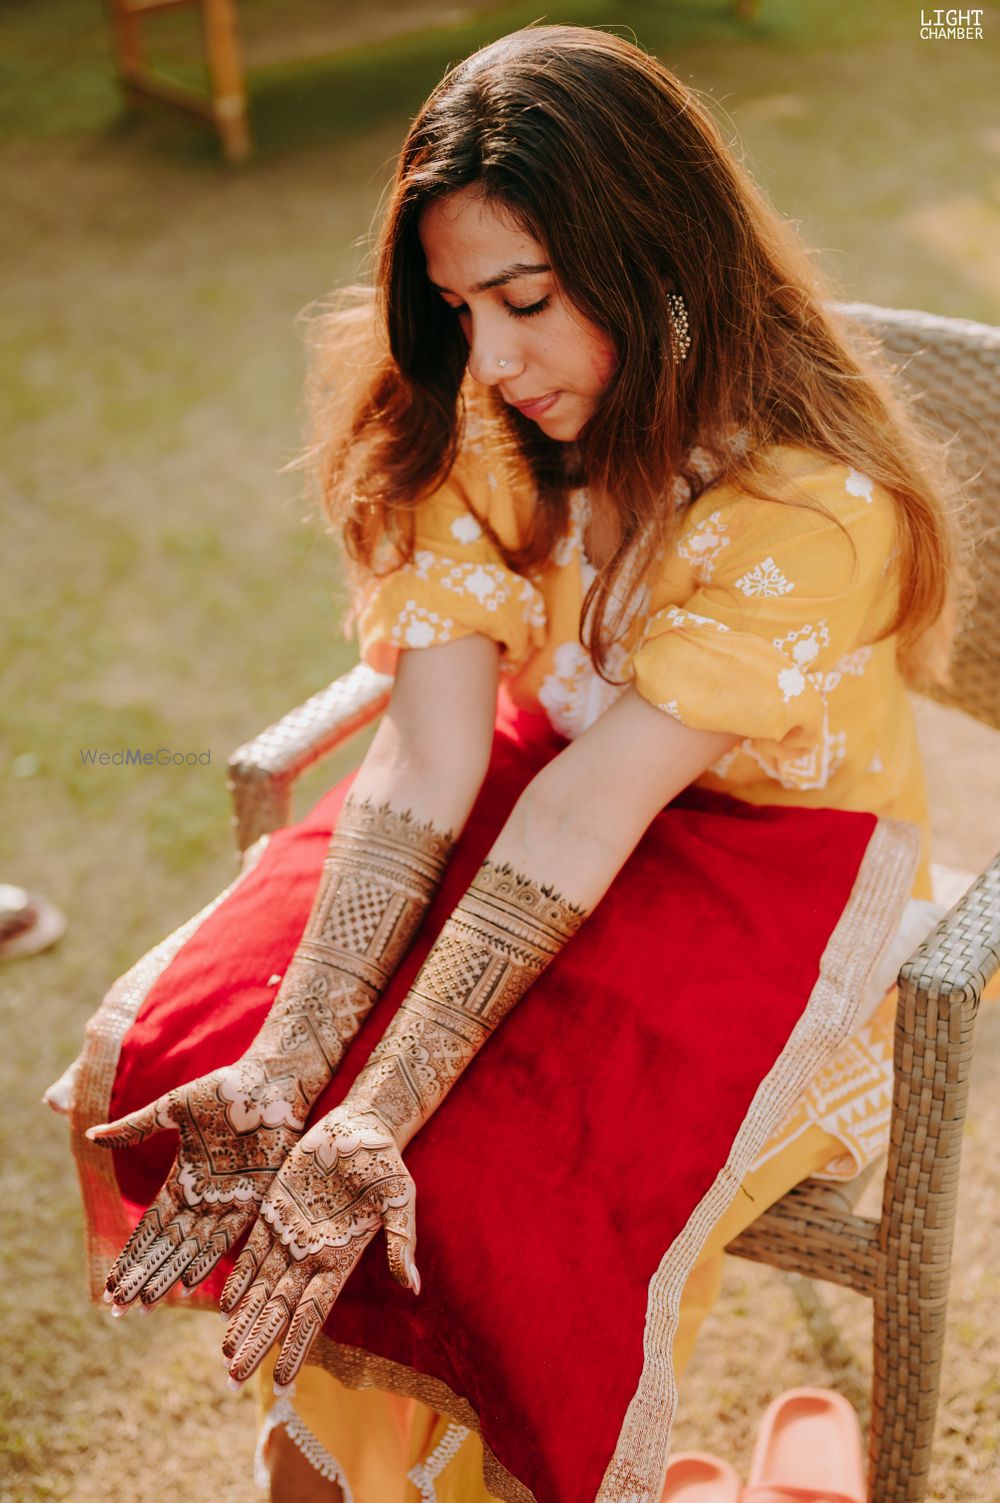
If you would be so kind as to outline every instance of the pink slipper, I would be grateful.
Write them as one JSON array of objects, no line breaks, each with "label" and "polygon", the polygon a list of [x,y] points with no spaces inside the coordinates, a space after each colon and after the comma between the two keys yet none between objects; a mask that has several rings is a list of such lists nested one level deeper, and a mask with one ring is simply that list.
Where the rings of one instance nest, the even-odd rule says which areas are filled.
[{"label": "pink slipper", "polygon": [[740,1495],[739,1503],[866,1503],[867,1492],[860,1425],[853,1407],[839,1394],[826,1388],[799,1388],[780,1394],[769,1406],[762,1419],[756,1439],[748,1484]]},{"label": "pink slipper", "polygon": [[695,1452],[681,1452],[670,1457],[667,1468],[665,1486],[659,1503],[738,1503],[740,1484],[738,1475],[729,1463],[711,1454]]}]

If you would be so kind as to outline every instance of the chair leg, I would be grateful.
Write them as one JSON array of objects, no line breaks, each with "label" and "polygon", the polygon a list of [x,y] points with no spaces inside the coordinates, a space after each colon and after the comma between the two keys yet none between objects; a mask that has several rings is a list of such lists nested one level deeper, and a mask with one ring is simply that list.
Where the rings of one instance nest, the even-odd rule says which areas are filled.
[{"label": "chair leg", "polygon": [[908,976],[902,972],[895,1034],[893,1128],[884,1194],[874,1301],[874,1359],[869,1486],[870,1503],[923,1503],[927,1488],[941,1371],[963,1126],[965,1120],[977,998],[965,990],[939,992],[940,975]]}]

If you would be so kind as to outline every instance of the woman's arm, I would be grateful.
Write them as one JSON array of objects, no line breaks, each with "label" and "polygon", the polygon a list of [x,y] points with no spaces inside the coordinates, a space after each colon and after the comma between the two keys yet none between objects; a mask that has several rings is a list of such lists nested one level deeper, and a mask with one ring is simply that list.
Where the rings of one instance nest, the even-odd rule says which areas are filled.
[{"label": "woman's arm", "polygon": [[270,1181],[303,1130],[308,1112],[409,947],[441,880],[456,832],[464,825],[485,773],[492,741],[497,681],[497,646],[482,637],[471,637],[402,656],[390,705],[335,825],[310,917],[269,1013],[247,1050],[233,1064],[192,1081],[120,1120],[88,1130],[93,1141],[114,1147],[128,1147],[170,1127],[180,1134],[179,1153],[162,1191],[140,1222],[109,1274],[106,1296],[118,1312],[138,1297],[148,1307],[180,1280],[188,1290],[204,1279],[253,1218]]},{"label": "woman's arm", "polygon": [[429,1118],[486,1040],[598,903],[656,813],[738,739],[736,735],[687,729],[629,690],[596,724],[555,758],[526,788],[475,879],[444,926],[411,989],[343,1103],[314,1126],[289,1157],[263,1205],[260,1218],[223,1294],[223,1309],[235,1312],[223,1344],[233,1378],[245,1379],[287,1329],[275,1380],[290,1382],[359,1256],[380,1225],[386,1229],[390,1268],[399,1282],[419,1291],[415,1262],[414,1188],[400,1151]]},{"label": "woman's arm", "polygon": [[[447,922],[402,1005],[344,1103],[374,1113],[389,1128],[400,1149],[425,1122],[488,1037],[599,902],[657,812],[739,739],[736,735],[690,730],[629,690],[595,725],[548,764],[526,788],[474,881]],[[476,957],[462,968],[459,985],[455,956]]]},{"label": "woman's arm", "polygon": [[390,703],[334,828],[312,911],[267,1020],[246,1055],[266,1063],[269,1077],[295,1080],[296,1118],[300,1127],[370,1010],[402,960],[440,884],[456,834],[463,828],[488,767],[495,715],[498,653],[494,643],[477,636],[402,655]]}]

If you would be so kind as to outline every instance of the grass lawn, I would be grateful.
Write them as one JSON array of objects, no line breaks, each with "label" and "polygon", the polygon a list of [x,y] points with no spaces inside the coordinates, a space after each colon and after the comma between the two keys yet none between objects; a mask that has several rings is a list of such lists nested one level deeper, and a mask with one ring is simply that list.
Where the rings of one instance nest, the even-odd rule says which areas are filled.
[{"label": "grass lawn", "polygon": [[[0,254],[8,295],[0,344],[5,675],[0,876],[44,891],[68,912],[70,931],[54,951],[2,972],[6,1122],[0,1319],[8,1340],[0,1409],[0,1503],[42,1498],[111,1503],[176,1494],[228,1503],[247,1497],[253,1401],[225,1391],[216,1321],[191,1315],[112,1323],[83,1302],[79,1209],[63,1124],[37,1106],[42,1090],[76,1052],[80,1030],[113,978],[234,875],[223,768],[230,749],[345,668],[355,656],[339,632],[335,557],[286,466],[299,445],[302,360],[297,315],[363,261],[365,236],[409,115],[451,59],[539,14],[529,5],[463,7],[429,30],[429,4],[329,10],[315,0],[246,0],[256,160],[228,171],[200,126],[155,107],[126,120],[110,77],[98,6],[87,0],[8,0],[0,15]],[[581,3],[549,9],[548,18],[624,26],[713,101],[782,210],[797,220],[849,297],[1000,322],[1000,131],[994,112],[998,18],[982,44],[923,44],[910,1],[762,0],[756,24],[740,22],[730,3]],[[794,1384],[837,1382],[863,1403],[868,1343],[863,1306],[836,1295],[837,1332],[801,1317],[795,1289],[782,1277],[733,1262],[720,1316],[710,1324],[690,1374],[676,1440],[746,1459],[756,1417],[771,1394]],[[969,1137],[934,1499],[996,1503],[989,1477],[1000,1427],[994,1239],[999,1175],[991,1149],[1000,1131],[1000,1015],[985,1013]],[[937,859],[976,868],[994,852],[1000,762],[995,735],[930,705],[919,708],[936,818]],[[88,767],[80,751],[134,745],[211,753],[210,765],[178,769]],[[198,68],[187,16],[158,22],[156,52],[184,77]],[[344,763],[311,777],[304,799],[335,779]]]}]

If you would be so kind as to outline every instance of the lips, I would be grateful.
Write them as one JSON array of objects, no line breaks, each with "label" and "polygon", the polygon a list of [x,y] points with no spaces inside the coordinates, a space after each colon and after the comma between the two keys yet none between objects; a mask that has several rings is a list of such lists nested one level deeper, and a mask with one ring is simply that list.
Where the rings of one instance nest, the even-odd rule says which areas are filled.
[{"label": "lips", "polygon": [[560,395],[559,390],[537,398],[526,401],[512,401],[510,405],[515,406],[525,417],[534,418],[548,411],[554,404]]}]

